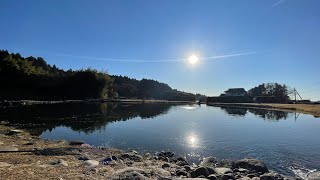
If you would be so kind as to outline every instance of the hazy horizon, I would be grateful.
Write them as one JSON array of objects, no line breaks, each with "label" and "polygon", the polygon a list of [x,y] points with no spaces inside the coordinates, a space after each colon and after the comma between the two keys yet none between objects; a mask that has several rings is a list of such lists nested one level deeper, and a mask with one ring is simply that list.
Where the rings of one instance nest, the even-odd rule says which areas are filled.
[{"label": "hazy horizon", "polygon": [[[313,0],[306,1],[288,0],[260,1],[247,1],[243,2],[231,1],[111,1],[38,1],[24,2],[13,0],[0,2],[2,28],[0,30],[0,48],[15,53],[19,53],[23,56],[43,57],[48,63],[63,69],[78,69],[91,67],[99,70],[103,70],[113,75],[121,75],[139,79],[145,78],[152,79],[169,84],[173,88],[188,92],[205,94],[209,96],[218,95],[229,88],[243,87],[247,90],[262,83],[277,82],[296,88],[304,99],[320,100],[319,60],[320,54],[320,25],[318,9],[320,2]],[[196,54],[199,59],[197,63],[191,64],[186,61],[192,54]]]}]

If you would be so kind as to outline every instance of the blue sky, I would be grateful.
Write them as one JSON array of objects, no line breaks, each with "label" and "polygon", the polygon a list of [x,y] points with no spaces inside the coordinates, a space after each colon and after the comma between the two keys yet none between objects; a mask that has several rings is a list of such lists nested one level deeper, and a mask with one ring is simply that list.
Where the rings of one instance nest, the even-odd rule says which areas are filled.
[{"label": "blue sky", "polygon": [[[72,0],[36,1],[0,0],[0,49],[6,49],[11,52],[17,52],[24,56],[41,56],[49,63],[64,69],[78,69],[90,67],[106,71],[111,74],[124,75],[138,79],[149,78],[168,83],[171,87],[181,90],[209,95],[218,95],[230,87],[243,87],[247,90],[263,82],[280,82],[296,88],[305,99],[320,100],[320,19],[320,0],[270,0],[266,1],[258,0],[234,1],[230,0],[216,1],[212,0],[190,1],[186,0],[138,1],[125,0],[91,1]],[[200,62],[192,66],[184,61],[165,61],[185,59],[192,53],[198,54]],[[249,54],[223,58],[203,60],[208,57],[243,53]]]}]

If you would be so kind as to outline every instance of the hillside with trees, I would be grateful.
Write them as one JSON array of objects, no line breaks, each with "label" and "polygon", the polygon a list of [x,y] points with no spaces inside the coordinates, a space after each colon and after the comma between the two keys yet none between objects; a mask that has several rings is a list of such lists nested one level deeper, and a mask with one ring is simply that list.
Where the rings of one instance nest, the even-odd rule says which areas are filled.
[{"label": "hillside with trees", "polygon": [[105,72],[100,72],[94,69],[76,70],[71,70],[66,71],[58,68],[54,65],[48,65],[43,58],[39,57],[36,58],[31,56],[26,58],[22,57],[19,53],[14,54],[4,50],[0,50],[0,79],[1,83],[0,94],[0,99],[13,100],[27,99],[44,100],[86,99],[113,98],[121,97],[126,98],[154,99],[195,101],[195,95],[190,93],[183,92],[173,89],[169,85],[153,80],[146,79],[138,80],[121,76],[111,76]]}]

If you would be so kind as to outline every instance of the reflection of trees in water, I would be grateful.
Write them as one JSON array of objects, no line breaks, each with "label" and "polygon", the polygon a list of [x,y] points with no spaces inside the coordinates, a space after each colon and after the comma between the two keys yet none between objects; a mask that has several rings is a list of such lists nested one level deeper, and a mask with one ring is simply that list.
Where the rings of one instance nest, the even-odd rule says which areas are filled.
[{"label": "reflection of trees in water", "polygon": [[7,109],[3,109],[0,113],[0,120],[8,120],[10,125],[29,130],[33,134],[38,135],[47,130],[51,131],[54,127],[63,126],[69,127],[75,131],[82,131],[86,133],[90,133],[96,130],[103,129],[109,122],[120,121],[125,121],[137,117],[141,117],[142,119],[155,117],[161,114],[167,113],[171,106],[166,104],[129,104],[107,103],[69,103],[67,104],[57,104],[39,105],[23,106]]},{"label": "reflection of trees in water", "polygon": [[247,112],[248,109],[244,108],[240,108],[228,107],[219,107],[226,112],[228,114],[234,116],[245,116]]},{"label": "reflection of trees in water", "polygon": [[247,110],[248,111],[253,114],[265,119],[274,120],[287,119],[288,115],[288,112],[280,111],[269,110],[263,109],[253,109],[247,108],[229,107],[219,107],[223,110],[230,115],[235,116],[244,116],[247,114]]},{"label": "reflection of trees in water", "polygon": [[276,120],[287,119],[288,115],[288,112],[282,111],[274,111],[262,109],[249,109],[249,112],[254,114],[265,119]]}]

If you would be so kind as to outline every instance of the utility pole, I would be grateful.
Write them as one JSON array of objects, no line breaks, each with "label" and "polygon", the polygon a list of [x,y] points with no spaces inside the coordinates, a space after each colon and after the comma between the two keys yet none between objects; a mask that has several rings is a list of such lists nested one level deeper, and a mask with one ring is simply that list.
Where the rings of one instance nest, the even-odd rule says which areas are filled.
[{"label": "utility pole", "polygon": [[294,87],[294,92],[295,100],[295,104],[297,102],[296,97],[298,95],[302,101],[303,99],[302,98],[296,89]]}]

